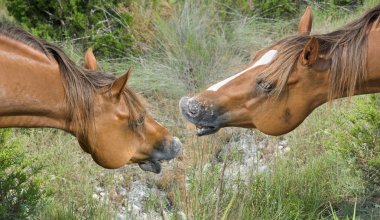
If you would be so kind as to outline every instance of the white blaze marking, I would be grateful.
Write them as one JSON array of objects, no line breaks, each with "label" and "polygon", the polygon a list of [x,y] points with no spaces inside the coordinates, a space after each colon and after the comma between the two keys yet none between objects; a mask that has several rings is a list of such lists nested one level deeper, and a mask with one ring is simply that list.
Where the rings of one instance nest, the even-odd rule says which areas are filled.
[{"label": "white blaze marking", "polygon": [[232,80],[246,72],[260,65],[264,65],[267,64],[272,61],[272,60],[277,54],[278,53],[277,50],[270,50],[264,54],[258,61],[251,66],[244,70],[220,82],[213,85],[206,90],[216,91],[223,86]]}]

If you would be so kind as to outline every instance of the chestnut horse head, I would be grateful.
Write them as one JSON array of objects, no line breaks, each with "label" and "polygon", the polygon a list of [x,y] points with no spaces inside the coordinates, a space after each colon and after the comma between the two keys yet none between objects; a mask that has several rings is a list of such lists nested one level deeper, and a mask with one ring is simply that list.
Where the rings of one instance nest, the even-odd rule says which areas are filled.
[{"label": "chestnut horse head", "polygon": [[183,97],[180,102],[180,108],[185,118],[196,125],[198,136],[216,133],[221,127],[235,127],[256,128],[269,135],[280,135],[291,131],[295,128],[317,107],[333,99],[359,94],[378,92],[380,88],[380,64],[376,60],[380,56],[379,39],[380,33],[378,29],[379,23],[380,5],[368,11],[365,15],[340,29],[327,34],[317,35],[310,35],[312,23],[312,13],[309,6],[300,21],[297,35],[286,38],[259,52],[249,65],[245,69],[197,94],[193,97]]},{"label": "chestnut horse head", "polygon": [[143,170],[159,173],[161,169],[160,161],[173,159],[180,152],[181,144],[178,139],[170,135],[168,131],[148,114],[137,96],[127,85],[131,70],[119,78],[96,70],[96,60],[91,51],[86,52],[85,65],[87,70],[77,66],[57,47],[33,36],[19,28],[4,24],[0,24],[0,82],[0,127],[52,127],[62,129],[76,136],[81,147],[92,156],[96,163],[106,168],[117,168],[125,164],[138,163]]}]

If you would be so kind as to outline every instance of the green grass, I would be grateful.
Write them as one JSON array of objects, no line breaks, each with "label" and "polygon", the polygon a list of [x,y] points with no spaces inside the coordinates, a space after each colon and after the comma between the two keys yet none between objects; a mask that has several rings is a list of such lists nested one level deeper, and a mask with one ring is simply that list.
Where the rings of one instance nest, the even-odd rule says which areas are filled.
[{"label": "green grass", "polygon": [[242,68],[249,60],[253,52],[271,42],[277,35],[288,31],[292,26],[290,22],[278,20],[273,24],[258,18],[249,18],[236,15],[233,20],[225,21],[220,17],[214,2],[186,1],[184,4],[180,4],[173,10],[170,18],[157,18],[154,22],[154,28],[156,32],[156,40],[151,48],[142,57],[136,58],[137,64],[136,74],[141,81],[136,82],[136,86],[148,95],[157,92],[164,95],[176,98],[190,92],[194,92],[204,88],[211,83],[225,77]]},{"label": "green grass", "polygon": [[13,133],[11,129],[2,129],[0,132],[0,181],[0,219],[21,219],[35,213],[35,211],[39,204],[39,202],[46,192],[41,186],[42,179],[39,175],[43,166],[35,157],[29,156],[25,150],[22,142],[12,137]]},{"label": "green grass", "polygon": [[[332,107],[324,106],[315,112],[297,129],[285,137],[289,140],[288,146],[292,147],[289,153],[282,157],[274,157],[270,166],[271,172],[262,174],[254,172],[248,179],[237,175],[236,178],[223,179],[224,168],[231,165],[232,153],[223,159],[223,163],[215,163],[215,156],[218,151],[218,146],[224,142],[214,140],[226,138],[223,133],[217,134],[213,139],[206,139],[202,142],[198,141],[187,147],[194,148],[192,152],[196,162],[186,171],[188,178],[188,189],[183,196],[178,187],[176,200],[179,205],[183,200],[187,201],[181,206],[181,210],[186,210],[188,217],[196,219],[329,219],[344,219],[348,218],[361,219],[377,219],[380,215],[380,210],[374,207],[370,197],[376,194],[377,184],[365,174],[366,169],[362,169],[354,161],[359,155],[355,154],[350,156],[343,154],[340,148],[329,146],[329,141],[336,141],[337,146],[344,147],[343,143],[338,141],[333,133],[350,129],[336,122],[343,120],[350,121],[350,118],[341,119],[342,113],[350,114],[361,109],[378,109],[378,104],[374,105],[371,96],[352,98],[349,112],[347,112],[347,103],[339,103]],[[368,161],[374,156],[369,156],[361,160]],[[364,143],[361,139],[350,143]],[[349,134],[347,140],[356,136]],[[372,135],[376,134],[379,128],[377,128],[375,133],[371,132]],[[346,144],[346,149],[351,149]],[[376,151],[371,153],[376,156]]]},{"label": "green grass", "polygon": [[102,204],[97,204],[92,197],[94,190],[95,182],[102,179],[98,177],[103,170],[94,163],[89,155],[84,153],[76,142],[75,138],[61,131],[52,129],[17,129],[15,134],[27,147],[29,153],[35,155],[40,162],[44,165],[43,173],[40,174],[43,179],[42,186],[49,193],[42,202],[41,207],[36,216],[42,219],[63,219],[72,218],[69,216],[82,216],[87,218],[108,219],[101,216],[109,216],[109,209]]},{"label": "green grass", "polygon": [[[305,219],[330,218],[334,215],[343,218],[354,216],[364,219],[377,217],[379,211],[375,208],[369,212],[371,205],[367,204],[368,190],[367,180],[362,169],[352,162],[357,155],[349,157],[341,152],[338,147],[332,147],[328,144],[336,141],[336,133],[329,135],[324,134],[332,129],[334,131],[345,131],[347,126],[337,123],[338,119],[342,117],[342,112],[346,112],[347,104],[342,103],[331,108],[323,107],[317,111],[299,128],[294,132],[286,136],[292,149],[291,153],[284,158],[274,160],[271,174],[265,175],[255,175],[247,182],[231,179],[225,182],[222,179],[224,165],[212,163],[217,147],[214,146],[223,143],[207,139],[201,143],[191,140],[196,146],[192,151],[197,162],[187,171],[191,188],[186,193],[186,204],[182,206],[182,210],[187,210],[188,216],[198,219],[226,218],[235,219]],[[195,42],[191,41],[196,30],[188,31],[186,28],[191,29],[191,24],[196,23],[199,15],[187,19],[188,14],[184,13],[187,25],[184,30],[180,29],[180,39],[189,39],[183,44],[172,44],[168,42],[178,42],[176,33],[169,32],[164,25],[163,32],[168,33],[165,39],[171,39],[163,44],[168,46],[162,56],[170,60],[191,61],[196,64],[191,53],[186,53],[187,46],[197,53],[202,60],[208,60],[207,51],[214,51],[205,47],[198,48],[198,44],[202,44],[202,30],[199,35],[201,40]],[[330,8],[323,11],[316,11],[320,21],[328,20],[332,29],[362,14],[364,9],[374,5],[376,1],[367,1],[364,7],[352,15],[347,10],[335,11],[333,15]],[[271,36],[272,31],[281,30],[278,35],[269,40],[268,44],[283,35],[287,35],[294,31],[290,28],[280,28],[275,25],[267,28],[266,23],[256,18],[252,18],[246,23],[242,24],[244,31],[252,31],[254,36],[261,42],[261,47],[265,46],[261,35],[248,28],[255,23],[257,29],[265,33],[264,36]],[[208,78],[214,81],[228,72],[228,68],[239,68],[228,63],[223,63],[221,55],[217,54],[216,62],[226,64],[223,72],[212,73],[212,59],[207,62],[208,66],[196,65],[195,76],[207,74]],[[237,41],[243,44],[248,48],[255,48],[251,41],[226,37],[225,44],[220,41],[210,38],[210,44],[204,44],[215,48],[228,49],[225,45]],[[350,107],[354,109],[365,108],[378,109],[378,103],[371,103],[361,104],[360,99],[355,99]],[[243,64],[245,60],[241,53],[222,54],[228,59],[231,54]],[[199,90],[207,84],[207,80],[200,78],[202,85],[186,85],[195,90]],[[322,22],[317,25],[317,30],[325,32],[331,29],[324,29],[327,23]],[[349,134],[354,140],[359,146],[363,140],[355,138],[355,134]],[[238,30],[239,24],[232,27],[226,24],[226,30]],[[367,132],[376,135],[378,127]],[[331,24],[337,17],[344,18],[335,23]],[[218,140],[224,134],[218,134],[213,137]],[[211,162],[211,166],[203,167],[207,162]],[[178,54],[184,55],[182,59],[177,59]],[[362,160],[373,160],[370,156]],[[186,64],[176,64],[181,68]],[[223,193],[217,193],[224,187]],[[234,39],[230,43],[227,39]],[[361,203],[356,205],[357,199]],[[369,112],[360,112],[361,115]],[[183,196],[178,198],[183,201]],[[162,65],[167,64],[163,60]],[[344,143],[338,142],[339,146]],[[224,164],[228,165],[225,159]],[[184,26],[176,23],[180,27]],[[180,45],[185,45],[183,49]],[[373,182],[369,184],[375,186]]]},{"label": "green grass", "polygon": [[3,18],[8,16],[8,15],[5,5],[5,0],[0,0],[0,18]]},{"label": "green grass", "polygon": [[[100,185],[111,192],[120,184],[127,188],[132,181],[137,179],[156,185],[167,193],[169,201],[162,201],[155,195],[150,196],[146,205],[147,210],[168,210],[172,212],[169,219],[180,219],[179,210],[190,219],[375,219],[380,215],[371,200],[376,195],[377,174],[369,174],[379,170],[378,147],[360,149],[363,143],[376,143],[368,146],[377,146],[378,123],[378,96],[353,97],[350,104],[339,102],[330,106],[321,106],[296,130],[285,136],[292,151],[283,156],[277,157],[274,151],[259,153],[266,158],[271,172],[258,174],[254,168],[250,177],[237,176],[225,180],[225,171],[232,163],[241,161],[241,156],[234,148],[219,158],[220,149],[230,140],[248,132],[257,142],[264,138],[263,134],[242,129],[223,129],[215,135],[200,138],[195,136],[194,128],[185,122],[178,110],[178,100],[180,96],[202,90],[212,83],[241,70],[249,61],[251,54],[281,38],[295,33],[298,19],[288,21],[263,19],[258,17],[245,17],[237,13],[231,16],[231,20],[223,21],[212,1],[187,1],[184,5],[172,8],[170,18],[153,18],[155,39],[143,55],[127,60],[99,60],[100,67],[107,72],[120,75],[132,65],[134,71],[130,85],[146,98],[148,111],[184,143],[184,159],[174,161],[171,169],[166,170],[160,175],[143,173],[134,165],[114,171],[105,170],[96,165],[89,156],[83,152],[72,136],[53,129],[14,129],[14,137],[24,143],[26,151],[44,165],[41,187],[49,193],[45,195],[34,217],[38,219],[108,219],[114,216],[120,202],[109,197],[104,203],[92,199],[95,187]],[[327,32],[362,14],[364,9],[374,5],[378,1],[370,0],[354,13],[341,9],[314,10],[315,26],[314,33]],[[79,51],[69,42],[59,42],[79,65],[83,62],[83,51]],[[280,138],[269,138],[269,145],[273,147]],[[370,115],[376,118],[366,118],[362,115]],[[117,180],[121,174],[124,180]]]}]

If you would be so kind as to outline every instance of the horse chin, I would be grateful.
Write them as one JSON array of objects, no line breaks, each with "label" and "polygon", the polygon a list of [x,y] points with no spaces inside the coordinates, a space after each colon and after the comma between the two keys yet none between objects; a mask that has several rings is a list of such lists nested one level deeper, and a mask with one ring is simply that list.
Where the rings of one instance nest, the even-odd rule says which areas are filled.
[{"label": "horse chin", "polygon": [[161,172],[161,165],[159,161],[149,160],[147,161],[146,161],[138,163],[139,166],[142,170],[152,172],[157,174]]},{"label": "horse chin", "polygon": [[213,134],[219,131],[220,128],[219,127],[209,126],[196,126],[197,136],[201,136]]}]

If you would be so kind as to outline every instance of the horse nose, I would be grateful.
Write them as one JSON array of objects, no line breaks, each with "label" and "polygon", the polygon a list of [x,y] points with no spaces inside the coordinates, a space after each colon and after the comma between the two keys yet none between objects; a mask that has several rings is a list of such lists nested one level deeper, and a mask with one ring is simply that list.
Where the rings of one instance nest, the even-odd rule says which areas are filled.
[{"label": "horse nose", "polygon": [[169,160],[173,159],[174,158],[178,155],[182,148],[182,144],[178,137],[173,137],[173,140],[167,144],[166,147],[165,145],[162,152],[160,152],[164,154],[162,154],[160,159]]},{"label": "horse nose", "polygon": [[192,102],[189,102],[188,106],[188,110],[189,114],[193,117],[195,117],[199,116],[200,111],[200,107],[199,103],[195,101],[190,101]]},{"label": "horse nose", "polygon": [[182,148],[182,144],[180,140],[178,139],[180,138],[174,137],[173,140],[172,146],[173,152],[175,155],[176,156],[178,155]]},{"label": "horse nose", "polygon": [[180,108],[183,114],[184,114],[192,118],[196,118],[199,117],[201,110],[201,104],[196,100],[192,98],[187,97],[183,97],[180,101]]},{"label": "horse nose", "polygon": [[179,139],[180,138],[174,137],[173,138],[171,141],[165,141],[161,147],[154,153],[153,157],[157,160],[170,160],[174,158],[178,155],[182,148],[182,144]]},{"label": "horse nose", "polygon": [[161,171],[161,161],[164,160],[170,160],[176,157],[181,150],[182,146],[181,142],[177,137],[173,137],[173,140],[169,141],[170,140],[165,140],[160,146],[160,147],[154,150],[151,158],[145,161],[138,162],[141,169],[145,171],[149,171],[155,173],[160,173]]},{"label": "horse nose", "polygon": [[180,153],[182,148],[182,144],[178,138],[177,137],[173,137],[172,141],[166,140],[156,149],[153,152],[150,159],[138,163],[141,169],[145,171],[148,171],[156,173],[160,173],[161,171],[161,163],[159,163],[163,160],[170,160],[174,158]]}]

